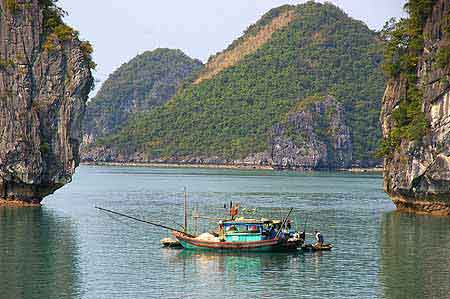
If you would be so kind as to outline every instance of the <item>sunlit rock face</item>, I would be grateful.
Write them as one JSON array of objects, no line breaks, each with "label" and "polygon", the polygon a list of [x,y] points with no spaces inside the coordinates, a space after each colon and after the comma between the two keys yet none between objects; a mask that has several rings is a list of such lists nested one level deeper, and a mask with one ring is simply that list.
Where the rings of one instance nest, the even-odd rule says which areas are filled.
[{"label": "sunlit rock face", "polygon": [[273,129],[270,145],[272,164],[275,168],[286,169],[298,169],[302,170],[323,169],[350,168],[352,164],[352,142],[350,129],[346,124],[346,118],[343,106],[333,96],[326,96],[311,100],[306,100],[307,104],[300,103],[300,107],[297,107],[288,113],[287,120],[283,123],[276,125]]},{"label": "sunlit rock face", "polygon": [[[411,142],[403,139],[398,150],[385,159],[384,186],[385,191],[390,195],[399,209],[403,209],[429,213],[449,215],[450,211],[450,75],[450,65],[439,65],[436,61],[438,51],[450,43],[450,26],[449,9],[450,3],[446,0],[437,0],[425,25],[423,35],[425,39],[424,48],[417,67],[418,83],[423,92],[423,108],[429,128],[426,136],[422,136],[420,142]],[[406,86],[404,79],[398,78],[388,83],[383,100],[381,116],[381,123],[384,137],[387,137],[394,127],[394,122],[392,114],[398,107],[401,99],[407,96]]]},{"label": "sunlit rock face", "polygon": [[49,29],[48,14],[58,9],[52,6],[43,7],[43,1],[33,0],[9,1],[1,0],[0,29],[0,198],[2,203],[18,202],[27,203],[38,203],[47,195],[71,181],[72,175],[79,162],[78,150],[81,139],[81,123],[87,98],[93,83],[90,67],[90,53],[86,54],[86,44],[78,40],[76,33],[66,26],[60,25],[58,36]]}]

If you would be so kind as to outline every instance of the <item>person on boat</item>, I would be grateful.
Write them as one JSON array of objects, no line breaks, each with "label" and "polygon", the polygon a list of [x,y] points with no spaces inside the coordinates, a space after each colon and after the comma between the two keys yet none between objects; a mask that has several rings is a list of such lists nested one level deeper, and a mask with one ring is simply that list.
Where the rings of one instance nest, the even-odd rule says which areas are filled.
[{"label": "person on boat", "polygon": [[288,220],[283,230],[283,234],[284,232],[285,234],[290,236],[290,235],[294,233],[291,231],[292,227],[292,223],[291,220]]},{"label": "person on boat", "polygon": [[290,231],[292,226],[291,221],[292,220],[288,220],[286,226],[288,233]]},{"label": "person on boat", "polygon": [[238,210],[240,206],[239,203],[234,206],[231,206],[230,211],[231,220],[234,220],[238,214],[239,210]]},{"label": "person on boat", "polygon": [[277,230],[276,230],[274,225],[272,223],[269,228],[269,239],[274,239],[277,233]]},{"label": "person on boat", "polygon": [[319,232],[321,231],[315,230],[315,234],[316,244],[315,242],[314,246],[322,246],[324,242],[324,240],[323,235]]},{"label": "person on boat", "polygon": [[306,235],[305,231],[301,231],[299,235],[299,238],[303,240],[304,242],[306,239]]},{"label": "person on boat", "polygon": [[225,237],[224,224],[222,220],[220,220],[219,223],[219,232],[218,236],[220,241],[223,242],[225,239]]}]

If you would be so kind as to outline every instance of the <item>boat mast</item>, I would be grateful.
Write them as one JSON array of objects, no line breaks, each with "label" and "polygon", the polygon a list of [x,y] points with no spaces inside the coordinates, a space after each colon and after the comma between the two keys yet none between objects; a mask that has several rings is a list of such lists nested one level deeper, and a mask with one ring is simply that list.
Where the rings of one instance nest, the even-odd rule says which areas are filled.
[{"label": "boat mast", "polygon": [[184,187],[184,232],[187,233],[188,217],[188,210],[187,212],[188,206],[188,199],[186,187]]}]

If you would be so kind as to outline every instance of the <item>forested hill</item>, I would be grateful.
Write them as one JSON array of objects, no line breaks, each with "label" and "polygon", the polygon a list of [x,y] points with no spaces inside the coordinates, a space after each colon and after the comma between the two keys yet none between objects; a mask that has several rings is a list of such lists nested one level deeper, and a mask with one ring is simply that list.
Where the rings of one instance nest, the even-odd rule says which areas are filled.
[{"label": "forested hill", "polygon": [[88,104],[84,121],[85,141],[91,141],[97,137],[116,132],[119,128],[125,124],[131,114],[146,111],[156,106],[162,105],[174,95],[179,84],[193,73],[199,71],[203,65],[200,61],[190,58],[180,50],[166,49],[155,49],[157,50],[144,52],[123,65],[110,75],[94,98]]},{"label": "forested hill", "polygon": [[[380,139],[379,118],[380,101],[384,88],[384,80],[380,67],[383,45],[377,34],[369,29],[365,24],[349,17],[335,5],[309,2],[295,6],[284,6],[270,10],[255,24],[251,26],[225,50],[210,58],[206,66],[193,81],[181,90],[167,103],[133,119],[119,132],[102,139],[98,144],[113,159],[141,161],[184,161],[199,162],[210,161],[209,157],[216,157],[218,161],[230,161],[241,160],[259,153],[266,157],[261,162],[270,164],[273,149],[270,141],[277,124],[285,122],[291,109],[304,99],[314,96],[321,98],[330,98],[338,102],[325,107],[343,106],[342,119],[350,129],[349,154],[353,162],[362,163],[372,160]],[[297,143],[291,148],[306,148],[302,144],[314,138],[290,138],[289,134],[295,131],[281,130],[287,143]],[[320,131],[314,134],[323,141],[323,145],[334,149],[338,144],[328,144],[326,140],[334,140],[339,143],[341,138],[327,138],[327,129],[314,125]],[[314,155],[297,152],[292,155]],[[330,153],[328,149],[319,152]]]}]

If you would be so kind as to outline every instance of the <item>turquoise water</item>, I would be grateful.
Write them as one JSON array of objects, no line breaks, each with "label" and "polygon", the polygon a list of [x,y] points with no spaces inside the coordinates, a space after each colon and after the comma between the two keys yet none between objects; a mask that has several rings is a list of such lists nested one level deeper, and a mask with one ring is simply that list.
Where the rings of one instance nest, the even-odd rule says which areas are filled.
[{"label": "turquoise water", "polygon": [[[0,208],[0,298],[224,298],[315,298],[324,296],[336,298],[450,298],[450,219],[397,213],[389,199],[381,190],[382,178],[377,174],[318,173],[190,169],[123,168],[82,166],[78,170],[73,182],[46,199],[42,208],[22,209]],[[294,218],[302,227],[306,221],[308,231],[318,228],[324,233],[326,241],[336,244],[333,252],[296,254],[225,254],[192,252],[159,248],[159,240],[169,234],[160,229],[110,216],[93,208],[97,205],[147,219],[159,219],[168,225],[175,225],[182,222],[183,187],[188,186],[191,207],[202,213],[222,216],[224,203],[232,200],[246,207],[258,208],[258,212],[278,217],[294,206]],[[205,230],[209,223],[189,221],[191,229]]]}]

